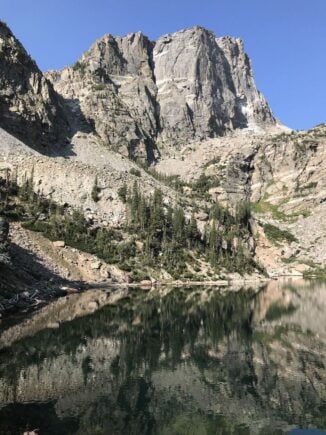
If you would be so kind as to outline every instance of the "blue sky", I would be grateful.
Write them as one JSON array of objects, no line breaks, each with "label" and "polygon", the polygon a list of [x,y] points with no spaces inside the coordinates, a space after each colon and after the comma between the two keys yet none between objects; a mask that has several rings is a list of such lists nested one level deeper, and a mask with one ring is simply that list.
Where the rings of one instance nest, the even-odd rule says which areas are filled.
[{"label": "blue sky", "polygon": [[69,0],[0,0],[0,18],[8,24],[43,70],[61,68],[75,62],[86,49],[99,37],[106,33],[121,35],[140,30],[153,39],[161,35],[198,24],[213,30],[219,36],[225,35],[238,36],[244,39],[246,49],[252,60],[257,84],[268,100],[276,116],[287,125],[296,129],[309,128],[321,122],[326,122],[326,0]]}]

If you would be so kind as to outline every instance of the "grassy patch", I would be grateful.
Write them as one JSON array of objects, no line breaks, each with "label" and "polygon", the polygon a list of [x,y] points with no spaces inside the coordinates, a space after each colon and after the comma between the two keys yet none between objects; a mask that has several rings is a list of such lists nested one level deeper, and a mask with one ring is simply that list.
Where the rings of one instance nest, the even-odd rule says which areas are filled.
[{"label": "grassy patch", "polygon": [[286,264],[291,264],[293,263],[298,259],[293,255],[288,258],[281,258],[281,261]]},{"label": "grassy patch", "polygon": [[277,243],[285,241],[290,242],[288,243],[294,242],[298,242],[297,238],[293,235],[293,234],[286,230],[282,230],[275,226],[271,224],[266,224],[262,227],[264,228],[264,232],[267,238],[272,242],[277,244]]},{"label": "grassy patch", "polygon": [[279,205],[272,204],[269,202],[265,200],[261,200],[261,201],[254,203],[251,204],[251,210],[255,213],[264,214],[271,213],[273,218],[277,220],[287,221],[290,217],[291,216],[286,215],[283,211],[279,210]]},{"label": "grassy patch", "polygon": [[287,222],[295,222],[301,214],[305,218],[311,215],[311,211],[307,210],[304,210],[289,214],[287,214],[281,210],[280,211],[280,207],[288,200],[284,200],[279,204],[273,204],[269,202],[265,199],[262,200],[255,203],[251,203],[250,207],[252,212],[259,214],[265,214],[270,213],[275,220]]}]

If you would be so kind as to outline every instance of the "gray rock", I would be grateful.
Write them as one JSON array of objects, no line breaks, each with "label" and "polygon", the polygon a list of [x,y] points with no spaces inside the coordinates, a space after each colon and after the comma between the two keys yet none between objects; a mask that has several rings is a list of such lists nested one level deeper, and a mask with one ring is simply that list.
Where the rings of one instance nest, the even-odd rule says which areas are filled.
[{"label": "gray rock", "polygon": [[156,42],[152,42],[141,33],[133,33],[123,37],[115,37],[107,35],[97,41],[74,66],[60,71],[52,71],[47,74],[57,92],[61,94],[75,115],[74,122],[80,129],[84,120],[91,120],[95,130],[107,145],[125,155],[134,158],[145,158],[151,162],[160,154],[164,153],[169,147],[178,148],[190,142],[223,135],[238,129],[252,129],[267,128],[276,122],[266,101],[256,88],[249,59],[244,50],[241,39],[225,38],[216,38],[213,33],[200,27],[195,27],[162,37]]},{"label": "gray rock", "polygon": [[186,144],[191,140],[197,140],[224,135],[228,132],[239,128],[255,128],[260,125],[274,124],[275,120],[266,102],[256,88],[249,59],[244,50],[242,41],[238,39],[226,38],[217,39],[213,33],[201,27],[193,28],[160,38],[155,45],[154,52],[154,59],[156,83],[158,88],[158,98],[162,127],[161,141],[176,145]]},{"label": "gray rock", "polygon": [[65,141],[69,132],[69,128],[60,102],[61,98],[55,93],[51,84],[45,77],[20,43],[5,24],[0,21],[0,126],[29,145],[34,147],[47,146],[53,143]]}]

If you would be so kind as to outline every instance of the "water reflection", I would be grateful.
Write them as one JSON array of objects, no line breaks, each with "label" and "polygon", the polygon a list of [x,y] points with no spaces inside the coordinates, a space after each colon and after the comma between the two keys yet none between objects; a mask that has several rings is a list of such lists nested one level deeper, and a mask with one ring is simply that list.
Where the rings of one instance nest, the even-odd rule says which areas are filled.
[{"label": "water reflection", "polygon": [[176,289],[163,292],[121,291],[111,295],[99,290],[81,295],[73,295],[48,307],[24,323],[3,331],[0,341],[0,433],[21,434],[28,428],[40,428],[40,434],[159,434],[163,435],[258,434],[283,434],[296,427],[326,428],[326,381],[325,377],[326,345],[326,285],[303,282],[273,282],[261,291],[221,292],[216,289]]}]

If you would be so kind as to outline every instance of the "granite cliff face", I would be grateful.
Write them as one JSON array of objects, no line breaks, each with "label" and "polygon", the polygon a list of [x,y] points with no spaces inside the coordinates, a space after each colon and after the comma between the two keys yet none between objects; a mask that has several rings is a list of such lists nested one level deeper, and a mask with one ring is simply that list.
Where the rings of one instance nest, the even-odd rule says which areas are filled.
[{"label": "granite cliff face", "polygon": [[60,102],[60,99],[42,73],[21,44],[14,36],[8,27],[0,20],[0,126],[32,147],[46,146],[59,141],[65,141],[69,131]]},{"label": "granite cliff face", "polygon": [[275,124],[275,120],[266,102],[256,88],[249,59],[245,53],[242,41],[238,39],[228,38],[216,38],[214,34],[200,27],[195,28],[164,36],[158,40],[154,47],[154,69],[158,91],[157,98],[159,103],[162,128],[160,140],[168,144],[184,144],[190,141],[220,136],[237,129],[266,127]]},{"label": "granite cliff face", "polygon": [[[133,33],[121,38],[107,35],[97,41],[74,66],[60,71],[52,71],[47,74],[57,92],[63,96],[75,113],[81,115],[92,124],[104,143],[130,157],[146,157],[150,162],[158,156],[158,149],[164,153],[169,146],[176,150],[186,143],[224,135],[238,129],[266,129],[277,124],[266,101],[256,88],[249,59],[244,50],[242,40],[227,38],[216,38],[212,32],[200,27],[194,28],[163,36],[153,43],[141,33]],[[78,122],[78,115],[74,122]]]}]

